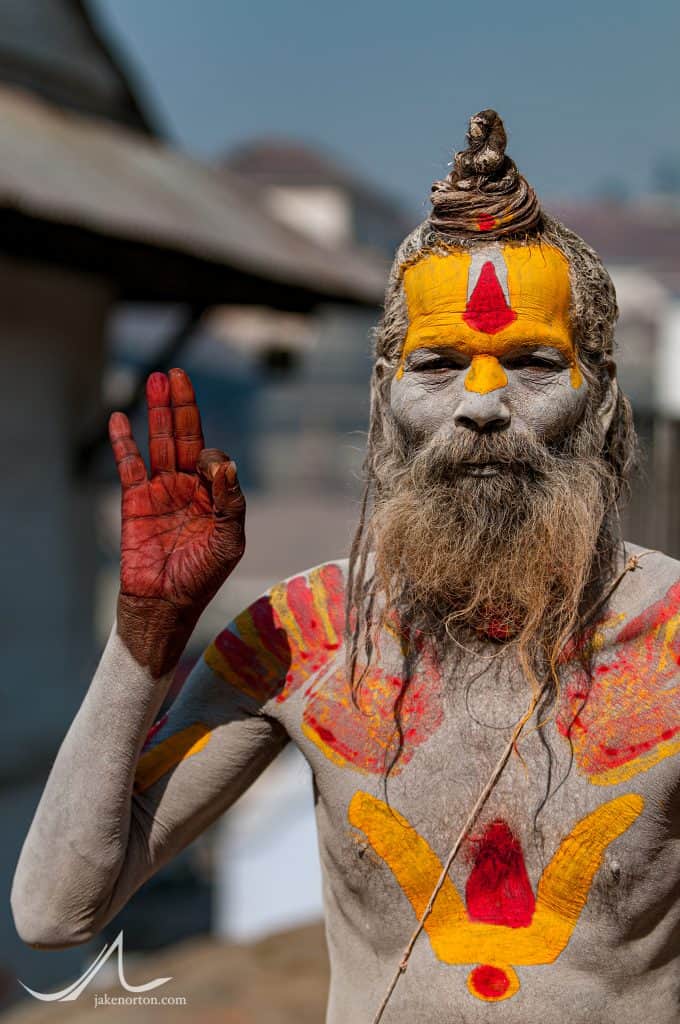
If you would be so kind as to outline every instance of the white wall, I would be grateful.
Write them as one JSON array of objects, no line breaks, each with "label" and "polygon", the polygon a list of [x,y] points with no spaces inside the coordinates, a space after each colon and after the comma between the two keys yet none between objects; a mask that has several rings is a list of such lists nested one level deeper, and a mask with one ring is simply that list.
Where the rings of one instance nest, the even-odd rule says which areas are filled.
[{"label": "white wall", "polygon": [[680,420],[680,300],[676,300],[668,304],[659,335],[656,368],[656,396],[658,408],[661,414],[673,419]]},{"label": "white wall", "polygon": [[322,915],[321,873],[314,810],[311,773],[301,754],[291,746],[285,750],[227,814],[219,821],[215,838],[215,934],[234,941],[248,941],[297,924],[320,919]]}]

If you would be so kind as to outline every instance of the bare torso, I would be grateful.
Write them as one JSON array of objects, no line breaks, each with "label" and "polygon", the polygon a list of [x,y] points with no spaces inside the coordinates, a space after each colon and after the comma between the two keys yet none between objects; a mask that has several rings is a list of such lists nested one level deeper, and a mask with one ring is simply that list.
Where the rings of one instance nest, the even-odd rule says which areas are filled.
[{"label": "bare torso", "polygon": [[[677,563],[652,554],[623,583],[592,638],[594,682],[587,697],[585,681],[574,668],[558,706],[544,710],[545,724],[537,731],[535,718],[465,841],[383,1020],[502,1021],[638,1021],[642,1012],[659,1024],[680,1018],[680,688],[680,592]],[[293,665],[311,665],[310,675],[267,702],[267,712],[280,720],[312,766],[333,977],[328,1022],[371,1021],[453,843],[530,699],[527,684],[498,661],[500,645],[487,641],[448,671],[427,663],[414,673],[401,706],[402,751],[386,779],[385,768],[394,756],[393,705],[402,685],[402,656],[396,636],[385,634],[359,695],[362,712],[353,707],[341,661],[332,656],[334,566],[326,566],[307,589],[288,585],[285,605],[300,627],[301,646],[293,654]]]},{"label": "bare torso", "polygon": [[[114,630],[83,705],[60,749],[19,861],[11,897],[16,921],[24,940],[42,949],[82,943],[98,933],[144,881],[217,818],[291,739],[312,766],[332,978],[327,1024],[370,1024],[441,871],[441,866],[529,700],[528,685],[500,662],[501,644],[488,640],[447,668],[422,652],[405,690],[402,649],[397,630],[385,629],[354,706],[344,672],[343,605],[346,562],[318,566],[273,588],[227,627],[204,653],[165,717],[155,721],[172,674],[156,677],[132,657]],[[572,666],[556,708],[544,708],[542,728],[532,721],[460,850],[383,1017],[384,1022],[548,1024],[672,1023],[680,1019],[680,564],[651,553],[623,581],[589,640],[594,660],[592,686]],[[385,778],[395,752],[395,702],[400,705],[401,753]]]}]

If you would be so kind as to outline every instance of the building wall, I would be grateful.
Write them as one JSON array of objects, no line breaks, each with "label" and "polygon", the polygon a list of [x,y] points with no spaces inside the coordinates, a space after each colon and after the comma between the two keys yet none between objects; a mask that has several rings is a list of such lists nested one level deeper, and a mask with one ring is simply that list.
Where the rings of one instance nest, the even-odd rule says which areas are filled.
[{"label": "building wall", "polygon": [[[28,953],[16,935],[8,903],[13,868],[53,757],[82,699],[96,663],[92,626],[96,549],[94,506],[89,485],[78,477],[73,464],[78,440],[99,411],[104,326],[111,297],[108,286],[98,279],[33,264],[19,264],[0,259],[0,378],[3,392],[0,407],[1,465],[0,554],[3,576],[0,591],[0,806],[7,810],[3,815],[3,864],[0,921],[0,969],[12,975]],[[22,979],[37,988],[54,969],[48,954],[32,953],[32,975]],[[81,963],[82,950],[71,955],[72,963]]]}]

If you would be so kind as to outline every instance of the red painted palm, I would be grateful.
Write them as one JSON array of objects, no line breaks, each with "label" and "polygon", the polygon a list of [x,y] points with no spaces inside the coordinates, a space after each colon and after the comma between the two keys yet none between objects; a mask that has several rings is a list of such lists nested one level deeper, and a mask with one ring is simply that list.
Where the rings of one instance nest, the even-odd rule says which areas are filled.
[{"label": "red painted palm", "polygon": [[200,418],[191,383],[185,372],[175,369],[168,374],[152,373],[147,382],[150,476],[147,472],[125,415],[114,412],[110,422],[110,434],[122,487],[121,594],[140,599],[157,599],[182,610],[202,610],[234,567],[243,553],[245,503],[236,478],[236,467],[226,454],[215,449],[204,449]]}]

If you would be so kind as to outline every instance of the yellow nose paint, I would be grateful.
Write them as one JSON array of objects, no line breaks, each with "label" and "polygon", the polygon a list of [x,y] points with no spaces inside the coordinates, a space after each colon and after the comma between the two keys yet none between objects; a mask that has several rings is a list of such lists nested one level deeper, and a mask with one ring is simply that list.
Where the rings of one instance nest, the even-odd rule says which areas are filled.
[{"label": "yellow nose paint", "polygon": [[485,394],[504,387],[508,384],[508,379],[498,359],[492,355],[481,354],[473,357],[469,370],[465,378],[464,383],[466,390],[480,394]]}]

